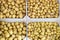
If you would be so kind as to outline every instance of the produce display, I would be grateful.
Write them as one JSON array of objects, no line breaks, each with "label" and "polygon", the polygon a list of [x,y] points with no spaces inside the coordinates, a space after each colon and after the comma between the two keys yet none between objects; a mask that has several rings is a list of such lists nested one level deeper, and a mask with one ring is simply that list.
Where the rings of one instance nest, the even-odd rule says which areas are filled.
[{"label": "produce display", "polygon": [[58,23],[54,22],[32,22],[28,24],[28,36],[30,40],[56,40],[57,34],[57,27],[59,26]]},{"label": "produce display", "polygon": [[59,5],[58,0],[28,0],[28,16],[31,18],[57,18],[59,15]]},{"label": "produce display", "polygon": [[25,0],[0,0],[0,16],[1,20],[3,18],[23,18],[26,14],[26,4]]},{"label": "produce display", "polygon": [[25,23],[21,22],[0,22],[0,40],[23,40],[26,36],[26,27]]},{"label": "produce display", "polygon": [[60,5],[60,0],[0,0],[0,40],[60,40],[60,23],[59,25],[60,21],[60,7],[59,3]]}]

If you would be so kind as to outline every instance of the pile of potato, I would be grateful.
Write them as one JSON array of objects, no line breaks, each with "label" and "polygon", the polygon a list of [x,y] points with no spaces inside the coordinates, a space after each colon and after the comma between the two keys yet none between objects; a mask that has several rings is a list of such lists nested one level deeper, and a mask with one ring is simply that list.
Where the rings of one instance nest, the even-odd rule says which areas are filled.
[{"label": "pile of potato", "polygon": [[21,22],[0,22],[0,40],[23,40],[26,36],[26,27],[25,23]]},{"label": "pile of potato", "polygon": [[23,18],[26,14],[26,1],[24,0],[0,0],[0,18]]},{"label": "pile of potato", "polygon": [[57,27],[57,40],[60,40],[60,27]]},{"label": "pile of potato", "polygon": [[[32,22],[28,23],[28,27],[24,22],[6,22],[0,21],[0,40],[25,40],[25,39],[27,35],[29,39],[32,40],[60,40],[60,28],[58,24],[59,23],[53,22]],[[26,27],[27,27],[27,28],[26,29]]]},{"label": "pile of potato", "polygon": [[30,40],[56,40],[57,34],[57,28],[59,25],[55,22],[32,22],[28,24],[28,36]]},{"label": "pile of potato", "polygon": [[59,15],[59,4],[57,0],[28,0],[28,4],[27,2],[28,5],[27,5],[26,4],[26,0],[0,0],[0,18],[23,18],[26,14],[26,8],[27,10],[26,6],[29,8],[28,9],[28,11],[27,12],[29,17],[32,18],[57,18]]},{"label": "pile of potato", "polygon": [[28,0],[28,16],[31,18],[57,18],[58,16],[59,10],[58,12],[59,8],[59,3],[57,1],[59,0]]}]

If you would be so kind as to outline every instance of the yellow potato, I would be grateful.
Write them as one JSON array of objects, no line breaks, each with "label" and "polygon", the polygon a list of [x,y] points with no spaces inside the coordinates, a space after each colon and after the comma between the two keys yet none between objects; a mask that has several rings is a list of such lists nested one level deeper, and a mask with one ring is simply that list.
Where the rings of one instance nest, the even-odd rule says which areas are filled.
[{"label": "yellow potato", "polygon": [[[3,13],[1,14],[0,15],[1,20],[3,18],[23,18],[26,14],[26,1],[24,0],[0,0],[1,4],[0,6],[1,6],[0,10],[2,11],[0,13]],[[18,12],[20,11],[22,12],[17,14],[17,12]],[[20,5],[22,6],[19,6]],[[21,14],[22,14],[22,15],[21,16]]]},{"label": "yellow potato", "polygon": [[[28,12],[28,15],[30,18],[57,18],[59,16],[58,13],[60,12],[58,11],[59,10],[59,4],[57,0],[28,0],[28,10],[29,12]],[[31,13],[34,12],[34,13]],[[34,14],[35,13],[35,14]],[[57,15],[56,15],[57,14]]]},{"label": "yellow potato", "polygon": [[56,32],[57,34],[57,27],[59,26],[58,23],[54,22],[30,22],[28,25],[28,38],[34,40],[55,40],[55,39],[57,35]]},{"label": "yellow potato", "polygon": [[0,40],[14,40],[12,39],[17,40],[21,40],[25,38],[26,36],[26,27],[25,23],[21,22],[1,22],[0,20],[0,25],[1,23],[0,28],[0,32],[1,36],[0,34]]}]

